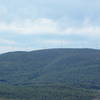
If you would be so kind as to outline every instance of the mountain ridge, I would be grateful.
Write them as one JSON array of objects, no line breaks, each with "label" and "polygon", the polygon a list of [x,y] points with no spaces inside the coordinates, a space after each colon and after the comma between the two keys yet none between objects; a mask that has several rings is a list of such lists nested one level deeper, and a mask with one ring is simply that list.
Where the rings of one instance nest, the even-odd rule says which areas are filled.
[{"label": "mountain ridge", "polygon": [[100,74],[99,72],[100,68],[100,50],[92,49],[84,48],[86,49],[74,49],[68,48],[70,49],[61,48],[59,49],[55,48],[57,49],[49,49],[26,52],[24,51],[11,52],[5,53],[0,55],[0,82],[11,84],[15,84],[19,85],[24,84],[28,84],[28,85],[36,83],[62,83],[75,85],[75,84],[79,85],[83,85],[85,84],[86,86],[99,88],[100,86],[99,76]]}]

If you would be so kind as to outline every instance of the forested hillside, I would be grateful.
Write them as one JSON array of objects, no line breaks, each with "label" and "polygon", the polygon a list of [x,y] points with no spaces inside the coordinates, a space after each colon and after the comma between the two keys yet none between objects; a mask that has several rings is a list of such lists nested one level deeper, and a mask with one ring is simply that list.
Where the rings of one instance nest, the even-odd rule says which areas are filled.
[{"label": "forested hillside", "polygon": [[71,87],[66,85],[58,84],[60,85],[56,84],[52,84],[52,85],[50,84],[46,85],[48,84],[42,85],[44,84],[40,85],[26,86],[14,86],[5,84],[1,84],[0,87],[0,100],[96,100],[94,99],[99,100],[100,96],[100,93],[95,90],[91,90],[79,88]]},{"label": "forested hillside", "polygon": [[46,49],[48,50],[43,50],[27,52],[11,52],[3,54],[0,55],[0,81],[1,83],[5,83],[19,85],[29,85],[37,83],[65,83],[67,84],[81,86],[89,88],[100,88],[100,52],[99,50],[87,49]]}]

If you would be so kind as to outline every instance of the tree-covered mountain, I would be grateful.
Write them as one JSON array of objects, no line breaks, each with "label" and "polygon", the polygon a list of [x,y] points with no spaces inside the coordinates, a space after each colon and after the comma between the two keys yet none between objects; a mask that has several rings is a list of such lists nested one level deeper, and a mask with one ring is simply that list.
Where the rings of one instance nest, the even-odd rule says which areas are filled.
[{"label": "tree-covered mountain", "polygon": [[36,83],[40,84],[41,83],[60,83],[73,85],[86,87],[89,88],[100,88],[100,50],[88,49],[45,49],[47,50],[42,50],[27,52],[11,52],[3,54],[0,55],[0,83],[5,83],[17,85],[31,85]]},{"label": "tree-covered mountain", "polygon": [[45,50],[41,50],[28,52],[11,52],[3,54],[0,55],[0,100],[100,100],[100,92],[96,89],[100,89],[100,77],[99,79],[100,73],[100,50],[88,49],[49,49]]}]

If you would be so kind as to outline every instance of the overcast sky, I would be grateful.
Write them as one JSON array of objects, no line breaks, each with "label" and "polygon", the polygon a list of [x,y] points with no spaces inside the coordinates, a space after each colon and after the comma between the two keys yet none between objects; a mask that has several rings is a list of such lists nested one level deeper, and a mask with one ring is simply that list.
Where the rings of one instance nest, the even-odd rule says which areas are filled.
[{"label": "overcast sky", "polygon": [[34,50],[38,49],[55,48],[100,48],[100,44],[99,46],[100,40],[100,0],[0,0],[0,53],[9,52],[7,51]]}]

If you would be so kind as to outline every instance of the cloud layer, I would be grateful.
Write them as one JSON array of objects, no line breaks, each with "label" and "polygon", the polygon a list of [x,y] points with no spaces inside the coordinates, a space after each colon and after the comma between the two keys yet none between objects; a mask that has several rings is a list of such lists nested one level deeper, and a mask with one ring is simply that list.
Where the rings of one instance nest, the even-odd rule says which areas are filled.
[{"label": "cloud layer", "polygon": [[63,22],[60,23],[58,19],[58,21],[53,21],[55,20],[44,18],[40,18],[42,19],[28,20],[27,20],[19,22],[14,21],[10,23],[6,23],[4,22],[0,23],[0,32],[7,32],[11,33],[9,32],[16,34],[35,34],[33,35],[38,34],[49,34],[56,35],[54,34],[59,35],[69,35],[67,34],[71,35],[73,34],[80,35],[93,36],[97,36],[97,38],[100,34],[100,26],[98,25],[93,25],[89,22],[88,24],[85,19],[83,22],[83,23],[80,24],[80,26],[72,26],[68,27],[68,24],[70,23],[66,23],[66,25],[62,26],[62,24]]},{"label": "cloud layer", "polygon": [[18,50],[26,50],[52,48],[58,48],[62,47],[67,48],[76,48],[80,47],[85,48],[100,48],[98,45],[99,45],[100,41],[100,15],[99,11],[100,7],[100,1],[98,0],[83,0],[34,0],[0,0],[0,52],[4,52]]}]

